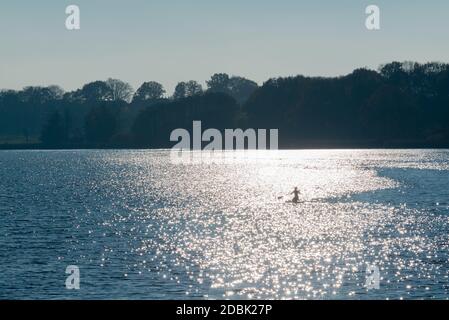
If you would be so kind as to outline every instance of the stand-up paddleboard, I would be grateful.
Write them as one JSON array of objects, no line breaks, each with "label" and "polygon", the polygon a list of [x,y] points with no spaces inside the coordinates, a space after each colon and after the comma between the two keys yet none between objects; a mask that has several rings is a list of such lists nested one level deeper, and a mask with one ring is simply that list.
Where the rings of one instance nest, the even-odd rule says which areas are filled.
[{"label": "stand-up paddleboard", "polygon": [[298,201],[288,200],[284,203],[295,204],[300,204],[304,202],[302,201]]}]

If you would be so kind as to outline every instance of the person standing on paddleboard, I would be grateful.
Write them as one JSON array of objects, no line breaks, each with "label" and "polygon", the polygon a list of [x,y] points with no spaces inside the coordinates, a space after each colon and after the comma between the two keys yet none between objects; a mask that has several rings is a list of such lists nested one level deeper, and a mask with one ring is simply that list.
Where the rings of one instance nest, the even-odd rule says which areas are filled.
[{"label": "person standing on paddleboard", "polygon": [[300,192],[296,186],[294,190],[291,194],[294,194],[294,198],[292,200],[293,203],[298,203],[299,201],[299,196]]}]

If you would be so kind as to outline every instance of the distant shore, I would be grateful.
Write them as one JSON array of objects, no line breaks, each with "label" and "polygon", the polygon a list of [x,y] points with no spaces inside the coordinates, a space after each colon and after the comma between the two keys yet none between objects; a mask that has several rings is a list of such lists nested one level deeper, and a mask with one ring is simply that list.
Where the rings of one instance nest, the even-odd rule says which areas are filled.
[{"label": "distant shore", "polygon": [[[286,143],[280,145],[279,150],[311,149],[309,150],[320,149],[449,149],[449,143],[443,143],[424,141],[389,141],[385,142],[375,141],[326,141],[306,141],[298,143]],[[101,150],[108,149],[114,149],[121,150],[125,149],[148,150],[153,150],[170,149],[172,146],[156,147],[136,145],[98,145],[76,144],[55,146],[51,146],[42,144],[0,144],[0,150],[62,150],[97,149]]]}]

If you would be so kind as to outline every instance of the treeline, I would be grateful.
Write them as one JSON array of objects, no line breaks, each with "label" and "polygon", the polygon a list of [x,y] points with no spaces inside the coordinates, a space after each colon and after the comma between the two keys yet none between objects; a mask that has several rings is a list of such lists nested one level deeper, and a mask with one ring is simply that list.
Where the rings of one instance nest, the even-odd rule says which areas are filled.
[{"label": "treeline", "polygon": [[171,147],[174,143],[169,141],[170,133],[173,129],[180,128],[191,129],[193,120],[201,120],[204,128],[252,128],[279,129],[279,142],[281,147],[449,147],[449,64],[437,63],[393,62],[380,67],[378,71],[359,69],[346,76],[333,78],[294,77],[270,79],[260,87],[253,81],[239,77],[231,77],[225,74],[216,74],[208,81],[205,90],[197,81],[180,82],[172,96],[168,97],[162,85],[156,82],[145,82],[135,92],[129,84],[115,79],[92,82],[75,91],[66,93],[59,87],[29,87],[19,91],[3,91],[0,95],[0,136],[22,136],[25,142],[35,141],[29,137],[37,137],[38,143],[45,147],[134,147],[157,148]]},{"label": "treeline", "polygon": [[325,146],[372,147],[449,147],[449,65],[440,63],[421,64],[412,62],[394,62],[380,67],[378,71],[359,69],[344,77],[332,78],[309,78],[300,76],[289,78],[272,79],[266,82],[261,89],[256,91],[244,106],[244,111],[249,123],[256,127],[272,127],[279,128],[283,147],[308,146],[321,145]]},{"label": "treeline", "polygon": [[[70,92],[65,92],[59,86],[39,87],[27,87],[20,91],[4,90],[0,92],[0,144],[18,144],[25,145],[29,143],[38,144],[44,147],[146,147],[167,146],[168,138],[161,135],[169,126],[187,122],[185,117],[194,117],[198,120],[217,117],[219,121],[209,122],[215,125],[225,124],[231,126],[232,122],[224,122],[224,118],[233,118],[238,104],[242,105],[258,87],[257,83],[244,78],[225,74],[215,74],[207,82],[206,90],[196,81],[179,82],[172,95],[167,98],[165,90],[161,84],[153,81],[143,83],[136,91],[127,83],[117,79],[109,79],[105,81],[97,81],[86,84],[80,89]],[[222,108],[220,117],[216,111],[217,107]],[[147,117],[154,112],[157,118]],[[149,119],[147,123],[143,123],[144,119]]]}]

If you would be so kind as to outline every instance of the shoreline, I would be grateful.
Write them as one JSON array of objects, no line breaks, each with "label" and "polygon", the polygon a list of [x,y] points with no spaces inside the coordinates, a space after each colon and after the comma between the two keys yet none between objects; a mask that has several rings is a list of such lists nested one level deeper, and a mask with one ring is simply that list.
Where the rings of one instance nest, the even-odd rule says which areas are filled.
[{"label": "shoreline", "polygon": [[[281,147],[274,151],[305,150],[373,150],[377,149],[394,150],[424,150],[428,149],[441,150],[449,149],[449,144],[397,144],[362,145],[354,144],[317,144],[313,145],[307,144],[300,144],[296,146]],[[47,146],[40,144],[18,144],[20,145],[13,144],[0,145],[0,151],[16,151],[39,150],[43,151],[82,150],[171,150],[171,147],[153,147],[131,146],[115,146],[111,145],[97,146],[80,145],[66,146]],[[233,151],[240,151],[244,150],[249,151],[259,151],[257,150],[239,149]],[[271,151],[270,148],[266,150],[259,150],[262,151]],[[200,150],[187,150],[190,151],[202,151]],[[222,150],[226,152],[230,150]]]}]

